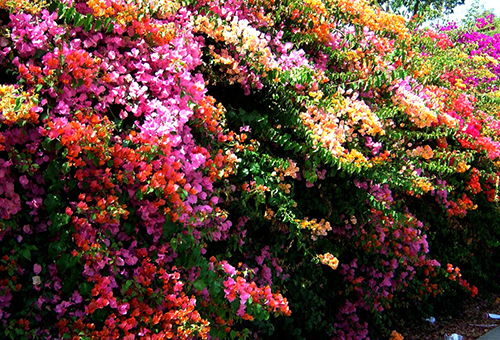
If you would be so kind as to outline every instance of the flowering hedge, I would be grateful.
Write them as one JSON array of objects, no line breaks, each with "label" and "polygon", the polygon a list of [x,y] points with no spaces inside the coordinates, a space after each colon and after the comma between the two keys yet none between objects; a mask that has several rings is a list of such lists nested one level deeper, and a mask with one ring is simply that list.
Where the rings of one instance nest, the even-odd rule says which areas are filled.
[{"label": "flowering hedge", "polygon": [[482,31],[491,18],[480,19],[474,32],[452,26],[414,31],[401,17],[380,11],[363,0],[313,0],[299,1],[249,0],[205,1],[63,0],[38,1],[0,0],[0,320],[3,338],[99,339],[288,338],[301,339],[324,338],[352,339],[387,337],[397,326],[397,315],[415,306],[424,314],[439,295],[478,294],[478,288],[495,289],[491,273],[499,273],[498,191],[500,163],[499,35],[489,36]]}]

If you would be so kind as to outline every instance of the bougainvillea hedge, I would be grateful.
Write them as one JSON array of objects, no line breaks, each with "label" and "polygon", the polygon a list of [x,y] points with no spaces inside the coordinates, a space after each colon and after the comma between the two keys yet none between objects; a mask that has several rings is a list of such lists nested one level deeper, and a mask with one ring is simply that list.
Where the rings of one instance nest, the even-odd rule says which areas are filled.
[{"label": "bougainvillea hedge", "polygon": [[380,11],[363,0],[205,0],[201,1],[67,0],[30,1],[0,0],[0,337],[7,339],[232,339],[236,338],[341,339],[384,338],[397,329],[402,310],[425,316],[441,296],[463,295],[498,289],[500,231],[498,199],[500,148],[499,36],[486,34],[492,18],[482,18],[471,31],[451,25],[435,29],[417,29],[400,17]]}]

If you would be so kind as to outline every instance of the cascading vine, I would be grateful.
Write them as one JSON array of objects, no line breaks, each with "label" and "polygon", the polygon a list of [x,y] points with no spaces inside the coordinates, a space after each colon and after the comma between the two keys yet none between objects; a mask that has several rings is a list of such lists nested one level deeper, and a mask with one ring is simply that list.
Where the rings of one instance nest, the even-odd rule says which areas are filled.
[{"label": "cascading vine", "polygon": [[317,338],[350,339],[396,337],[400,312],[423,313],[442,296],[465,295],[498,288],[489,273],[497,273],[500,232],[498,225],[498,192],[500,164],[499,36],[487,34],[494,17],[481,18],[471,31],[455,26],[415,30],[401,17],[384,12],[364,1],[322,0],[225,0],[181,1],[90,0],[0,1],[0,337],[8,339],[134,339]]}]

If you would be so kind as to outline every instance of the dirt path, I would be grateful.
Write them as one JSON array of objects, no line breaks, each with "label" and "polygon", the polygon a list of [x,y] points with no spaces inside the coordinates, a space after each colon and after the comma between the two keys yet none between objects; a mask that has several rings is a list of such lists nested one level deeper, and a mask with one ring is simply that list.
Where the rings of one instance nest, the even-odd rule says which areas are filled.
[{"label": "dirt path", "polygon": [[457,312],[452,316],[447,314],[435,316],[436,321],[432,324],[428,322],[421,320],[408,323],[405,328],[398,331],[403,335],[405,340],[440,340],[445,338],[445,335],[457,334],[462,335],[464,340],[475,340],[489,331],[494,328],[500,326],[500,321],[486,317],[488,313],[500,314],[500,294],[496,294],[488,299],[481,297],[472,298],[465,301],[461,310]]}]

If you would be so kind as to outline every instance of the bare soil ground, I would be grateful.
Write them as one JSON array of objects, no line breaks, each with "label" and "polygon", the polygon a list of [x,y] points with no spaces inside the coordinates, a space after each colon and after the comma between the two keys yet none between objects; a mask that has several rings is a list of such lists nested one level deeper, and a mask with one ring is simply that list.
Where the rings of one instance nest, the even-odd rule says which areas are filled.
[{"label": "bare soil ground", "polygon": [[489,331],[496,327],[500,327],[500,319],[492,319],[487,316],[488,313],[500,314],[500,293],[486,298],[480,296],[465,300],[461,309],[435,316],[436,321],[433,324],[423,320],[416,320],[408,322],[403,329],[398,330],[401,335],[403,335],[405,340],[438,340],[445,339],[446,335],[458,334],[462,336],[464,340],[475,340]]}]

